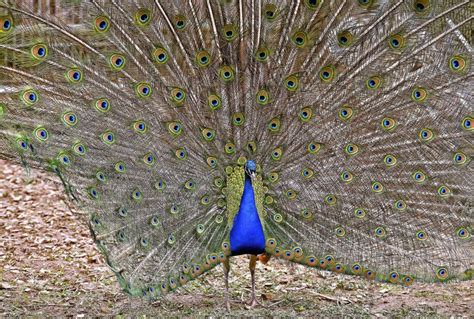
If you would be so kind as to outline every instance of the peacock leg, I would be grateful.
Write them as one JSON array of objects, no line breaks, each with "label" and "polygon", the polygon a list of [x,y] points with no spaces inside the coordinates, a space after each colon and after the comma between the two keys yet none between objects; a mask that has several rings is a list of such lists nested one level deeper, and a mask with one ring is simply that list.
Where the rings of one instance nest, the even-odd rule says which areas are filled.
[{"label": "peacock leg", "polygon": [[250,307],[254,307],[257,305],[262,305],[256,300],[255,291],[255,274],[256,262],[258,257],[255,255],[251,255],[250,258],[249,267],[251,274],[252,287],[251,298],[249,305]]},{"label": "peacock leg", "polygon": [[229,257],[226,257],[224,262],[223,264],[225,279],[225,303],[227,311],[230,311],[229,291],[229,276],[230,266]]}]

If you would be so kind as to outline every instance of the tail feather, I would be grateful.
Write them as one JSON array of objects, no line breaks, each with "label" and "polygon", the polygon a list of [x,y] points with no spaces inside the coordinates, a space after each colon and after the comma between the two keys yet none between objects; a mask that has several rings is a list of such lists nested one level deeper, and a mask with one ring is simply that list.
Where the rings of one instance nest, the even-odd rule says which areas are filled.
[{"label": "tail feather", "polygon": [[89,215],[92,233],[125,290],[132,294],[156,296],[174,289],[224,261],[230,251],[229,238],[235,201],[241,190],[233,175],[249,158],[258,163],[256,199],[267,239],[267,253],[311,266],[411,285],[414,279],[429,281],[472,277],[472,196],[474,192],[472,160],[472,20],[469,1],[453,0],[437,3],[429,0],[397,1],[224,1],[212,0],[111,2],[95,0],[74,5],[65,4],[68,13],[82,12],[70,22],[67,15],[37,14],[24,5],[0,1],[0,20],[9,21],[14,28],[0,31],[0,84],[0,157],[21,159],[28,165],[52,170],[61,177],[69,193]]}]

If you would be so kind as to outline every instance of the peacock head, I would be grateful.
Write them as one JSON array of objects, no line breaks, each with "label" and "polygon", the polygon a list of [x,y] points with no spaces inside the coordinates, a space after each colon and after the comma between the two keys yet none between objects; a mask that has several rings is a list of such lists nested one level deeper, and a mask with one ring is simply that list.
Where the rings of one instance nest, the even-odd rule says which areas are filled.
[{"label": "peacock head", "polygon": [[252,177],[255,176],[257,167],[255,162],[251,160],[248,160],[245,165],[245,170],[248,175]]}]

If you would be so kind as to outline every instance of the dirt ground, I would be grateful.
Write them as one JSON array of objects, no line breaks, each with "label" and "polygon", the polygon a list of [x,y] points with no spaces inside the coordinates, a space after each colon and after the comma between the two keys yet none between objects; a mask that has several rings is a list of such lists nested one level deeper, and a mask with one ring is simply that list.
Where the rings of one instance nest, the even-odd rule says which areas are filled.
[{"label": "dirt ground", "polygon": [[415,284],[409,288],[388,284],[369,282],[359,278],[322,271],[312,270],[298,265],[292,266],[285,262],[272,260],[266,265],[258,264],[257,269],[257,295],[262,305],[252,309],[248,308],[245,303],[250,297],[250,275],[247,268],[248,260],[246,256],[233,258],[230,282],[232,309],[230,314],[225,311],[223,270],[220,266],[177,292],[161,300],[153,302],[129,297],[122,292],[91,240],[88,229],[79,218],[79,213],[65,203],[65,196],[60,184],[43,173],[33,172],[27,177],[22,167],[0,160],[0,317],[68,317],[85,318],[90,317],[143,318],[163,316],[172,317],[214,317],[227,316],[278,317],[371,318],[474,318],[474,281],[443,284]]}]

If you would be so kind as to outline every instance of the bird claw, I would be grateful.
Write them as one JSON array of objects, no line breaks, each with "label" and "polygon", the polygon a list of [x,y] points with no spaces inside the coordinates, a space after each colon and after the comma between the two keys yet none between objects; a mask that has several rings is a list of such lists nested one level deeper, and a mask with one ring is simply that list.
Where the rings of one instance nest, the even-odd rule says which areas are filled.
[{"label": "bird claw", "polygon": [[252,309],[258,306],[263,307],[264,307],[255,297],[251,299],[250,302],[246,303],[248,309]]}]

